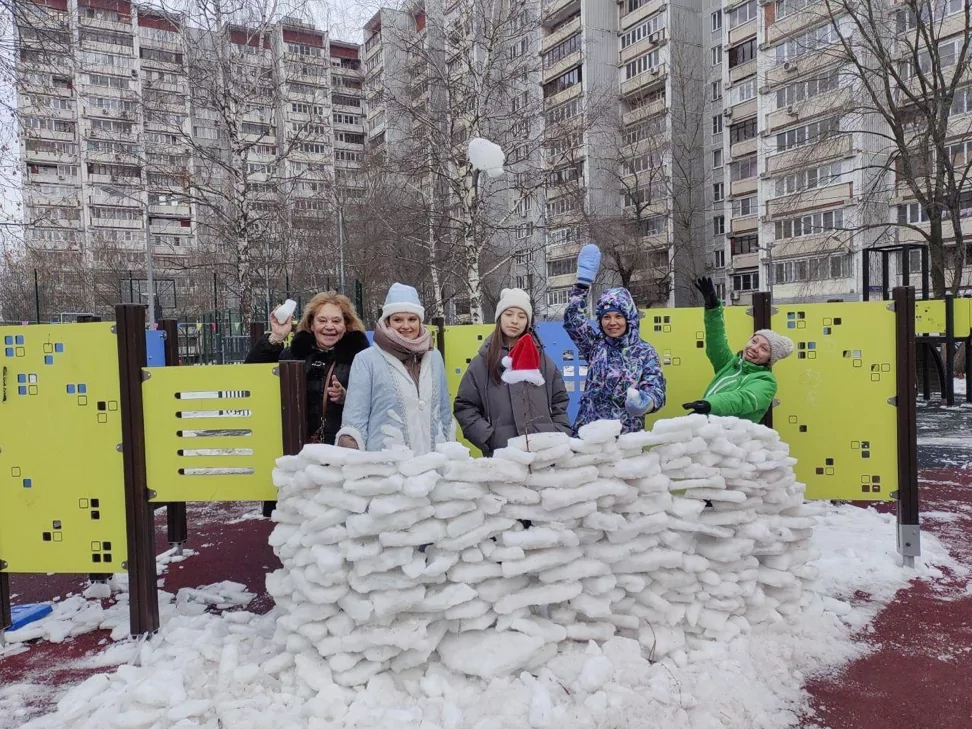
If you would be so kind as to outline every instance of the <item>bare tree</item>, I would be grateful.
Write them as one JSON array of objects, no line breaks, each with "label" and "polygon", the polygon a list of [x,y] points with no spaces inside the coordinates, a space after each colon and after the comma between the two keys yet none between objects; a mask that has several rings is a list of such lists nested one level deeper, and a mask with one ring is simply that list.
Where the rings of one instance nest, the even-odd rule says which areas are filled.
[{"label": "bare tree", "polygon": [[[898,238],[895,231],[910,231],[906,237],[928,245],[932,287],[936,296],[959,292],[967,260],[965,220],[972,208],[972,193],[969,189],[972,153],[967,144],[972,130],[972,91],[967,74],[972,38],[969,3],[958,0],[905,0],[897,4],[886,0],[826,0],[832,44],[827,50],[852,92],[840,116],[839,131],[860,134],[867,153],[861,163],[866,180],[859,202],[872,210],[847,228],[882,233],[881,240]],[[891,217],[887,204],[897,196],[915,201],[901,205],[898,214]]]}]

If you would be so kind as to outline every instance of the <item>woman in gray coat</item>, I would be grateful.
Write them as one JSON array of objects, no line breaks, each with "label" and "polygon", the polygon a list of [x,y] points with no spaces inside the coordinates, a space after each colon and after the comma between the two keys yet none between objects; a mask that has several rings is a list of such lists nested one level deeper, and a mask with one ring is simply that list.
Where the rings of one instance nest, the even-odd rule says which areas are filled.
[{"label": "woman in gray coat", "polygon": [[496,329],[484,343],[478,354],[470,363],[461,381],[454,404],[454,414],[466,439],[489,457],[496,449],[505,447],[510,438],[530,433],[558,431],[572,433],[567,411],[569,399],[562,375],[552,359],[541,351],[539,366],[543,384],[538,385],[528,381],[508,383],[502,379],[503,370],[509,363],[509,354],[523,334],[532,330],[532,307],[527,293],[520,289],[504,289],[496,311]]}]

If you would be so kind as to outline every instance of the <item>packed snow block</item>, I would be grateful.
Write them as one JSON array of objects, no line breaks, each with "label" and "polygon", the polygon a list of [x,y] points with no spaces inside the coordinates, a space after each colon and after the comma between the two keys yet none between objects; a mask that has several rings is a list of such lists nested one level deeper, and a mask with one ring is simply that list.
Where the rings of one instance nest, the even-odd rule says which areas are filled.
[{"label": "packed snow block", "polygon": [[499,677],[522,669],[541,670],[563,641],[609,641],[620,632],[656,659],[680,656],[713,640],[727,640],[760,622],[780,622],[804,609],[804,584],[814,576],[809,540],[814,521],[802,508],[804,487],[794,478],[792,458],[775,433],[748,421],[695,415],[657,422],[651,431],[621,435],[618,421],[585,425],[577,439],[555,432],[514,439],[491,459],[473,459],[460,443],[440,443],[434,452],[417,458],[401,447],[386,452],[360,453],[316,444],[300,456],[280,460],[272,478],[280,491],[270,543],[284,566],[267,577],[267,588],[277,601],[279,614],[274,642],[294,652],[320,656],[332,686],[356,687],[390,672],[423,667],[438,660],[469,675]]}]

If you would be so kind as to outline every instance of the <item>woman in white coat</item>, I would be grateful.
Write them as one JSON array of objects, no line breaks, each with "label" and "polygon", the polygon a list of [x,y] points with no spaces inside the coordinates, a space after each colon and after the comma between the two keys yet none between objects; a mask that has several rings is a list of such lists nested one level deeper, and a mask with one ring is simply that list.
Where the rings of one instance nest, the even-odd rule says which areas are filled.
[{"label": "woman in white coat", "polygon": [[352,365],[344,408],[342,426],[337,439],[337,445],[375,452],[398,444],[406,446],[418,454],[428,453],[439,442],[454,440],[455,432],[443,358],[433,345],[431,332],[423,325],[424,309],[413,287],[395,283],[389,290],[374,335],[374,346],[356,357]]}]

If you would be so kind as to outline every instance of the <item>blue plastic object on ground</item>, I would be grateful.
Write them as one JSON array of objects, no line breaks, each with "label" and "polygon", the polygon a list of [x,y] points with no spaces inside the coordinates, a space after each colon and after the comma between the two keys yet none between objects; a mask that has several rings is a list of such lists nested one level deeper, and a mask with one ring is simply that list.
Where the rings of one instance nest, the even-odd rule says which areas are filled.
[{"label": "blue plastic object on ground", "polygon": [[11,614],[12,624],[10,630],[16,630],[40,619],[51,613],[53,609],[49,603],[34,603],[36,604],[17,605],[11,606]]}]

